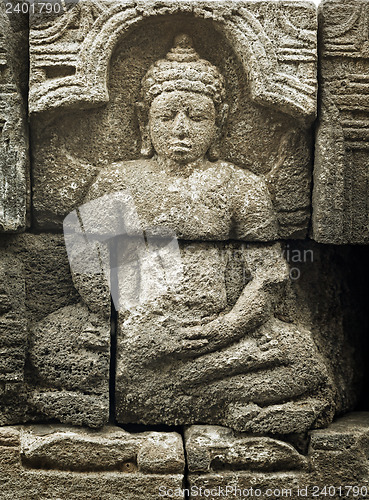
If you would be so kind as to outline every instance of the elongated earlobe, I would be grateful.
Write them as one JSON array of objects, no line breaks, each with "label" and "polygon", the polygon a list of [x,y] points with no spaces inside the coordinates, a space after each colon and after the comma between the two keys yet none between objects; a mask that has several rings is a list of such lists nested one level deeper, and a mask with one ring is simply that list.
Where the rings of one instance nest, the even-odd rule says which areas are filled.
[{"label": "elongated earlobe", "polygon": [[152,157],[154,153],[154,149],[151,140],[148,119],[148,109],[145,103],[141,102],[136,102],[135,105],[141,137],[141,155],[147,158]]},{"label": "elongated earlobe", "polygon": [[218,113],[217,122],[217,133],[213,143],[210,147],[207,154],[209,160],[214,162],[218,160],[220,156],[220,141],[222,134],[224,124],[228,115],[228,105],[224,103]]},{"label": "elongated earlobe", "polygon": [[143,133],[141,130],[141,149],[140,151],[142,156],[149,158],[153,156],[154,152],[154,148],[153,148],[149,132],[148,127],[146,127],[147,130]]},{"label": "elongated earlobe", "polygon": [[217,141],[211,145],[208,151],[207,155],[209,160],[213,162],[218,160],[220,155],[218,141]]}]

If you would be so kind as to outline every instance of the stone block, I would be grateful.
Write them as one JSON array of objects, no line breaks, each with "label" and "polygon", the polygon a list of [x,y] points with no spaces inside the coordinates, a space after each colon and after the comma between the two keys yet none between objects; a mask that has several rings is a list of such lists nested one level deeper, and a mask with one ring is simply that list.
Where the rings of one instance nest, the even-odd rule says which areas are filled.
[{"label": "stone block", "polygon": [[[312,161],[312,135],[310,126],[315,117],[317,85],[316,11],[313,5],[306,2],[231,1],[221,2],[191,0],[184,2],[159,1],[138,3],[88,0],[68,3],[65,13],[44,19],[36,13],[30,17],[30,89],[29,104],[33,142],[33,206],[36,226],[43,230],[61,228],[64,217],[92,196],[90,187],[98,177],[101,193],[105,195],[103,182],[111,183],[109,192],[119,187],[129,160],[139,160],[142,155],[150,153],[144,128],[140,124],[142,109],[137,103],[141,98],[141,81],[153,62],[164,57],[177,35],[184,32],[192,38],[194,47],[202,57],[217,67],[225,79],[226,94],[223,111],[219,115],[216,143],[207,152],[216,170],[221,170],[220,188],[225,189],[232,168],[215,161],[217,157],[239,168],[233,177],[237,188],[238,176],[245,177],[243,182],[254,187],[254,195],[261,202],[259,222],[264,220],[263,212],[272,217],[274,230],[243,233],[246,239],[265,241],[282,237],[303,238],[306,234],[310,216],[310,192]],[[165,199],[145,170],[141,176],[141,190],[155,199]],[[216,210],[223,201],[212,196],[209,200]],[[227,239],[228,235],[218,231],[214,239]],[[227,197],[229,205],[233,204],[230,187]],[[95,184],[95,198],[99,195]],[[197,196],[206,196],[199,190]],[[131,171],[138,165],[131,164]]]},{"label": "stone block", "polygon": [[15,2],[2,2],[0,8],[0,158],[0,232],[15,232],[24,230],[29,222],[27,215],[29,208],[30,181],[29,176],[28,129],[26,112],[27,100],[28,44],[28,15],[14,11]]},{"label": "stone block", "polygon": [[193,426],[188,428],[185,434],[185,447],[188,460],[188,480],[189,498],[208,498],[215,499],[221,497],[260,498],[308,498],[327,497],[337,499],[345,497],[367,498],[369,493],[369,469],[367,460],[369,437],[369,413],[351,413],[337,420],[326,429],[311,431],[309,438],[292,434],[287,442],[270,438],[238,433],[226,428],[213,426]]},{"label": "stone block", "polygon": [[295,449],[293,445],[286,442],[266,437],[255,436],[236,432],[228,428],[217,426],[208,426],[194,425],[186,429],[185,436],[186,450],[189,473],[207,473],[211,471],[219,471],[228,469],[233,470],[249,470],[269,472],[292,470],[307,470],[308,464],[306,457]]},{"label": "stone block", "polygon": [[156,432],[130,433],[117,427],[109,426],[97,431],[59,425],[35,425],[28,426],[0,427],[0,500],[9,500],[21,498],[25,500],[75,499],[102,498],[112,500],[153,500],[159,498],[173,498],[170,494],[160,492],[179,490],[182,486],[185,462],[181,436],[176,433],[162,433]]},{"label": "stone block", "polygon": [[[110,315],[105,313],[111,308],[109,295],[99,302],[105,314],[92,312],[82,300],[73,283],[63,236],[54,234],[5,236],[0,240],[1,263],[5,276],[4,283],[2,325],[3,334],[2,345],[4,360],[3,377],[13,374],[13,379],[4,380],[0,409],[1,423],[7,424],[38,420],[58,420],[65,423],[98,427],[107,422],[109,411],[110,320]],[[10,385],[16,382],[13,390]]]},{"label": "stone block", "polygon": [[[369,412],[354,412],[346,415],[336,421],[327,428],[312,432],[309,447],[309,455],[317,484],[323,486],[331,483],[336,486],[359,486],[358,493],[352,492],[351,495],[355,494],[364,498],[369,496],[369,465],[368,461],[369,447]],[[326,481],[328,477],[330,481]]]},{"label": "stone block", "polygon": [[367,293],[367,274],[363,263],[366,258],[366,248],[351,247],[347,246],[321,245],[311,241],[299,242],[285,242],[282,252],[289,265],[289,278],[284,297],[277,305],[277,316],[286,322],[302,325],[310,332],[319,351],[328,362],[335,394],[335,411],[337,415],[356,409],[363,387],[363,377],[366,367],[367,338],[368,318],[366,313]]},{"label": "stone block", "polygon": [[320,71],[319,80],[320,84],[319,117],[316,139],[314,171],[313,214],[312,236],[317,242],[339,244],[356,243],[367,244],[369,240],[369,213],[367,205],[368,193],[368,174],[367,170],[369,146],[369,120],[367,94],[369,78],[369,58],[366,20],[369,10],[369,2],[365,0],[326,0],[319,6]]},{"label": "stone block", "polygon": [[72,305],[80,300],[72,280],[63,236],[56,234],[35,234],[27,233],[22,235],[2,237],[2,246],[21,261],[24,275],[26,291],[26,315],[28,322],[32,325],[54,312],[66,306]]},{"label": "stone block", "polygon": [[22,259],[0,247],[0,344],[1,348],[0,353],[0,424],[17,423],[25,418],[26,412],[22,390],[24,379],[24,370],[26,358],[27,335],[25,279]]}]

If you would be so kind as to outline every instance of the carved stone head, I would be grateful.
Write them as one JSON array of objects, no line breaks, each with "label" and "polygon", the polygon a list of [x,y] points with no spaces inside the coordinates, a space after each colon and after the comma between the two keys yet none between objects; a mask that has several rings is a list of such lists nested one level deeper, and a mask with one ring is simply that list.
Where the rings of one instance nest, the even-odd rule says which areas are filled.
[{"label": "carved stone head", "polygon": [[207,155],[210,160],[214,161],[218,159],[217,145],[228,108],[224,101],[225,96],[224,79],[216,67],[209,62],[200,58],[192,45],[192,41],[188,35],[182,34],[175,38],[174,47],[170,50],[165,59],[159,60],[150,67],[142,82],[142,102],[137,104],[142,141],[141,153],[148,158],[156,152],[159,158],[169,159],[178,164],[187,164],[203,158]]}]

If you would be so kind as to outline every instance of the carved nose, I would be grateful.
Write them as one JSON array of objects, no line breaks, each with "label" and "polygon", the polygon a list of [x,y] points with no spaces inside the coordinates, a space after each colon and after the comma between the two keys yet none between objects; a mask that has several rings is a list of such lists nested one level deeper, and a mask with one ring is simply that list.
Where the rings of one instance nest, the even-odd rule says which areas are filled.
[{"label": "carved nose", "polygon": [[187,135],[188,133],[188,118],[185,113],[186,112],[180,111],[176,116],[174,122],[174,127],[173,125],[174,132],[177,136],[182,137]]}]

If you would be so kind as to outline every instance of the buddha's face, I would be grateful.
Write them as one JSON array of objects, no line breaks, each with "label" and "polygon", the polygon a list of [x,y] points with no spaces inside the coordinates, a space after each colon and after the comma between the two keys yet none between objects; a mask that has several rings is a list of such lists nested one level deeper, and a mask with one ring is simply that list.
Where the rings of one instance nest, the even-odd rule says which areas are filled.
[{"label": "buddha's face", "polygon": [[203,158],[216,136],[216,112],[212,99],[202,94],[184,91],[162,92],[152,103],[149,114],[149,127],[152,144],[159,158],[171,160],[179,164],[186,164]]}]

